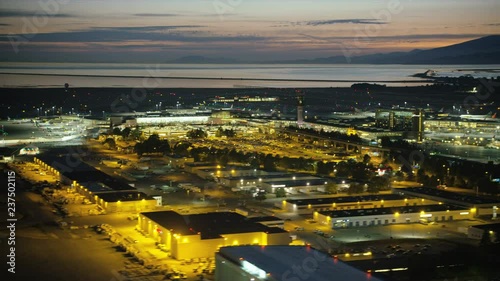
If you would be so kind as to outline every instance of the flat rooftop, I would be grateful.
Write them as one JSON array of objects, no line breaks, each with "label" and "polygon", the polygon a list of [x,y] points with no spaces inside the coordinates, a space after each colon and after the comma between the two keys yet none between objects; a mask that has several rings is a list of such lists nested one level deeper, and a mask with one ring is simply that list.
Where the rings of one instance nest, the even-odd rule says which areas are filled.
[{"label": "flat rooftop", "polygon": [[215,166],[213,163],[207,162],[191,162],[189,163],[185,163],[185,166],[194,167],[201,167],[208,166],[206,167]]},{"label": "flat rooftop", "polygon": [[368,202],[372,202],[384,200],[384,201],[403,200],[408,197],[397,194],[384,194],[382,195],[376,195],[354,196],[333,197],[323,198],[297,199],[288,199],[285,201],[289,204],[294,204],[298,206],[302,206],[311,204],[312,205],[320,205],[338,203],[338,204],[343,203]]},{"label": "flat rooftop", "polygon": [[200,214],[182,215],[173,211],[161,211],[159,212],[146,212],[141,214],[149,219],[156,222],[161,226],[167,229],[172,229],[174,233],[177,233],[183,235],[194,235],[200,232],[201,236],[201,239],[209,239],[220,238],[225,234],[245,233],[254,232],[279,233],[283,233],[287,231],[279,228],[269,227],[263,225],[249,220],[246,217],[236,213],[230,212],[216,212]]},{"label": "flat rooftop", "polygon": [[259,217],[254,217],[248,218],[248,221],[253,222],[261,222],[278,221],[283,221],[284,223],[284,220],[278,217],[274,216],[263,216]]},{"label": "flat rooftop", "polygon": [[263,181],[268,184],[269,184],[273,187],[290,187],[305,186],[309,186],[326,185],[324,184],[328,182],[328,180],[322,179],[317,179],[303,180],[300,179],[296,180],[291,180],[275,181],[269,182]]},{"label": "flat rooftop", "polygon": [[[222,257],[241,267],[245,266],[248,263],[261,270],[262,273],[271,275],[265,280],[301,280],[300,276],[295,273],[293,268],[302,266],[306,264],[317,267],[307,271],[308,276],[307,280],[322,281],[364,281],[368,280],[373,281],[379,281],[383,280],[373,276],[367,279],[367,274],[364,272],[313,248],[305,246],[278,246],[249,246],[221,247],[217,255]],[[306,263],[309,259],[311,263]]]},{"label": "flat rooftop", "polygon": [[81,183],[82,186],[88,189],[88,191],[92,192],[93,193],[112,192],[114,191],[113,189],[102,183],[98,182],[85,182]]},{"label": "flat rooftop", "polygon": [[125,182],[96,169],[74,156],[68,155],[56,156],[43,154],[37,156],[37,158],[49,165],[58,171],[64,176],[73,181],[76,181],[88,189],[94,188],[96,192],[104,191],[108,188],[115,191],[132,191],[137,190]]},{"label": "flat rooftop", "polygon": [[415,193],[447,199],[457,201],[463,202],[469,204],[495,204],[500,203],[500,199],[491,199],[470,195],[466,195],[434,188],[424,187],[412,187],[408,188],[399,189],[397,190],[401,192],[407,191]]},{"label": "flat rooftop", "polygon": [[[276,179],[288,178],[292,181],[294,177],[299,180],[300,180],[304,178],[315,179],[319,179],[319,177],[308,174],[293,174],[283,173],[279,173],[277,174],[268,174],[257,176],[234,176],[225,177],[226,179],[239,180],[243,179],[245,181],[262,179],[263,181],[267,180]],[[259,171],[258,169],[257,172]]]},{"label": "flat rooftop", "polygon": [[96,170],[94,167],[89,165],[84,162],[76,155],[69,154],[61,155],[57,155],[50,153],[52,154],[42,154],[35,156],[48,165],[49,165],[57,170],[62,173],[65,172],[87,172]]},{"label": "flat rooftop", "polygon": [[98,197],[102,199],[106,202],[115,202],[122,201],[120,202],[133,201],[139,201],[143,199],[146,200],[151,200],[152,198],[147,196],[147,194],[141,192],[135,191],[127,191],[123,192],[116,192],[102,193],[98,194]]},{"label": "flat rooftop", "polygon": [[481,230],[489,231],[500,232],[500,223],[490,223],[492,224],[487,224],[471,226],[474,228],[483,229]]},{"label": "flat rooftop", "polygon": [[461,210],[467,210],[463,207],[456,206],[450,205],[425,205],[421,206],[408,206],[394,207],[380,208],[358,209],[346,210],[324,211],[319,212],[319,214],[332,217],[330,218],[349,217],[365,216],[382,215],[391,215],[396,213],[403,214],[416,213],[427,212],[425,213],[444,211],[448,210],[452,211]]},{"label": "flat rooftop", "polygon": [[201,170],[208,172],[225,171],[229,172],[233,170],[236,171],[249,171],[249,170],[253,171],[255,170],[255,173],[263,172],[260,170],[256,170],[254,168],[245,166],[231,166],[218,168],[215,166],[209,168],[203,169]]}]

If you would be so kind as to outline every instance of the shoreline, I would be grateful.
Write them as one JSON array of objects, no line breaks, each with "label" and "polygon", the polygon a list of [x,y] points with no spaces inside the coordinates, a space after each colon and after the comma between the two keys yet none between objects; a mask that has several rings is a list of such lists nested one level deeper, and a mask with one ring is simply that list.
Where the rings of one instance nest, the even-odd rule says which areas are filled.
[{"label": "shoreline", "polygon": [[11,75],[34,76],[45,76],[68,77],[104,78],[123,78],[127,79],[129,78],[140,79],[145,78],[187,80],[214,80],[237,81],[260,81],[283,82],[324,82],[331,83],[329,82],[352,83],[429,83],[434,82],[431,80],[362,80],[340,79],[296,79],[274,78],[243,78],[221,77],[220,78],[214,77],[195,77],[173,76],[152,76],[132,75],[128,76],[112,75],[102,75],[80,74],[49,74],[45,73],[41,74],[33,73],[20,73],[0,72],[0,75]]}]

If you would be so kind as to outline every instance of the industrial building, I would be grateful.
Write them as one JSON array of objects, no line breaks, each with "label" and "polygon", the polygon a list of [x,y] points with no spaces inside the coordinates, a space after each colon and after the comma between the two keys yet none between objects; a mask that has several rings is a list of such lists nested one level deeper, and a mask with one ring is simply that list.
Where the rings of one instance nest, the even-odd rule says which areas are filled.
[{"label": "industrial building", "polygon": [[472,208],[477,209],[476,216],[491,215],[497,216],[496,215],[497,206],[500,206],[500,200],[493,197],[485,198],[477,196],[461,194],[440,189],[424,187],[413,187],[409,188],[394,189],[394,191],[402,195],[419,197],[454,205],[463,206],[470,209]]},{"label": "industrial building", "polygon": [[242,176],[235,176],[223,177],[219,179],[221,184],[228,187],[240,189],[245,190],[254,187],[262,188],[262,183],[264,182],[268,183],[280,181],[297,180],[310,180],[321,179],[318,177],[307,174],[293,174],[278,172],[265,172],[260,170],[256,170],[260,173],[258,175]]},{"label": "industrial building", "polygon": [[312,198],[302,199],[288,199],[274,205],[277,207],[294,213],[303,214],[311,214],[315,211],[319,211],[361,209],[379,208],[399,206],[411,206],[437,204],[437,202],[420,198],[408,197],[396,194],[382,194],[378,195],[351,196],[333,197]]},{"label": "industrial building", "polygon": [[468,229],[467,234],[469,238],[480,240],[484,239],[485,234],[490,243],[496,243],[500,242],[500,223],[490,223],[492,224],[487,224],[471,226]]},{"label": "industrial building", "polygon": [[201,169],[205,169],[217,167],[212,163],[208,162],[187,162],[185,163],[184,164],[184,169],[186,172],[193,173],[193,174],[196,173],[196,170]]},{"label": "industrial building", "polygon": [[70,185],[73,190],[82,195],[91,202],[96,204],[107,213],[120,212],[138,212],[151,210],[155,210],[159,204],[156,199],[150,197],[124,182],[114,178],[70,155],[62,156],[55,156],[41,155],[34,158],[34,162],[58,176],[61,183]]},{"label": "industrial building", "polygon": [[195,160],[191,157],[187,157],[176,155],[165,155],[164,157],[169,164],[171,168],[179,169],[183,169],[184,168],[186,163],[193,163],[194,161]]},{"label": "industrial building", "polygon": [[356,227],[362,227],[380,225],[408,223],[421,223],[448,221],[470,219],[474,217],[476,210],[458,206],[440,204],[436,205],[410,206],[396,207],[380,208],[360,209],[348,210],[326,211],[314,212],[313,218],[321,224],[329,225],[333,228]]},{"label": "industrial building", "polygon": [[285,220],[279,218],[275,216],[261,216],[257,217],[249,217],[248,219],[250,222],[254,222],[259,223],[268,227],[275,227],[279,228],[284,229],[284,226]]},{"label": "industrial building", "polygon": [[292,241],[288,232],[280,228],[266,226],[254,220],[250,220],[244,216],[231,212],[221,212],[187,215],[182,215],[172,211],[161,211],[159,212],[152,212],[140,213],[138,221],[138,227],[143,231],[153,238],[159,243],[164,244],[172,257],[179,260],[195,258],[204,258],[213,257],[214,253],[221,247],[227,246],[248,245],[287,245]]},{"label": "industrial building", "polygon": [[215,276],[215,281],[249,281],[247,280],[260,281],[304,280],[325,281],[364,281],[368,280],[373,281],[381,281],[381,279],[366,273],[328,255],[308,246],[267,246],[263,247],[255,246],[240,246],[236,247],[221,247],[215,256],[216,263]]},{"label": "industrial building", "polygon": [[276,181],[262,182],[261,186],[267,192],[271,193],[275,193],[277,188],[283,188],[286,192],[290,194],[305,193],[309,193],[313,191],[318,191],[319,188],[323,188],[328,182],[327,180],[319,178],[315,178],[317,179],[303,180],[304,179],[288,180]]},{"label": "industrial building", "polygon": [[244,176],[256,176],[263,175],[267,174],[267,172],[249,167],[250,166],[228,166],[224,167],[216,166],[205,168],[198,168],[194,169],[193,173],[204,179],[210,179],[233,176],[237,177]]}]

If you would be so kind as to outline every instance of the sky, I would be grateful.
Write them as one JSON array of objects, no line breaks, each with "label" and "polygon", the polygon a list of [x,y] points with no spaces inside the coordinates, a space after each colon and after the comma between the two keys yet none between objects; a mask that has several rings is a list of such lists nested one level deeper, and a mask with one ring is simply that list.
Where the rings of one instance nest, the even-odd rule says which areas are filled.
[{"label": "sky", "polygon": [[186,56],[202,56],[212,58],[226,58],[250,61],[275,61],[349,55],[356,55],[435,48],[450,45],[493,34],[500,34],[500,1],[495,0],[270,0],[6,0],[0,0],[0,61],[71,61],[94,62],[164,62]]}]

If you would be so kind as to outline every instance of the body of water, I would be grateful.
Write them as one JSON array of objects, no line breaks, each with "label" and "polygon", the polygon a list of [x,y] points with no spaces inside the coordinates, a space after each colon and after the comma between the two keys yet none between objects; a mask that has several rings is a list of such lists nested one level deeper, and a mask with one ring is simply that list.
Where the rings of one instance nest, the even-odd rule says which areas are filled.
[{"label": "body of water", "polygon": [[349,64],[322,65],[262,64],[123,64],[101,63],[0,63],[0,87],[60,87],[66,83],[73,87],[140,87],[145,88],[164,87],[189,88],[291,87],[348,87],[357,82],[379,83],[394,86],[428,84],[423,79],[410,76],[417,73],[422,73],[430,69],[435,70],[438,76],[452,76],[471,75],[475,77],[493,77],[500,76],[500,65],[449,65],[445,66],[429,65],[371,65]]}]

